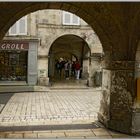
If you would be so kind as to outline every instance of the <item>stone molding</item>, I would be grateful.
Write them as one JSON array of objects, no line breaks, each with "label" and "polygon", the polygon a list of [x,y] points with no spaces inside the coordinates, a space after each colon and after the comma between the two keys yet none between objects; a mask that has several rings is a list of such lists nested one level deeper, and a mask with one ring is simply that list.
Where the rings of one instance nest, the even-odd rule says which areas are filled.
[{"label": "stone molding", "polygon": [[100,53],[92,53],[90,57],[91,60],[94,60],[101,61],[103,56],[102,55],[104,54]]},{"label": "stone molding", "polygon": [[50,57],[47,55],[38,55],[38,59],[45,59]]}]

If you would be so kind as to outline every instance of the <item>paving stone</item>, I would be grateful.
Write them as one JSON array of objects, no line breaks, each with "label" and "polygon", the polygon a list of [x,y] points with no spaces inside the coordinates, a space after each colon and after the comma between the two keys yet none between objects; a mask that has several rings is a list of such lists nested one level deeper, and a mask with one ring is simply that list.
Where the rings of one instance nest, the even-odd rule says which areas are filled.
[{"label": "paving stone", "polygon": [[41,131],[33,131],[33,133],[41,133],[39,132],[44,133],[52,133],[52,130],[43,130],[45,131],[39,130]]},{"label": "paving stone", "polygon": [[109,136],[110,135],[108,131],[102,128],[97,128],[99,129],[92,129],[92,130],[96,136]]},{"label": "paving stone", "polygon": [[110,136],[96,136],[92,137],[84,137],[87,139],[112,139],[112,137]]},{"label": "paving stone", "polygon": [[27,138],[38,138],[38,134],[36,133],[24,133],[24,136],[22,137]]},{"label": "paving stone", "polygon": [[6,137],[6,133],[0,133],[0,138],[5,138]]},{"label": "paving stone", "polygon": [[85,137],[90,136],[91,137],[96,135],[92,134],[94,133],[90,131],[88,132],[79,132],[81,131],[77,132],[79,131],[75,132],[74,131],[72,132],[67,132],[65,133],[67,137]]},{"label": "paving stone", "polygon": [[80,133],[85,132],[91,132],[89,131],[93,132],[92,131],[91,129],[70,129],[72,130],[68,129],[70,130],[65,130],[65,132],[82,132]]},{"label": "paving stone", "polygon": [[9,131],[5,132],[0,132],[0,134],[3,133],[9,134],[13,134],[15,132],[13,131]]},{"label": "paving stone", "polygon": [[33,133],[33,131],[15,131],[12,133],[16,134],[20,133],[19,134],[23,133],[21,134],[26,133],[28,134],[29,133]]},{"label": "paving stone", "polygon": [[79,137],[81,136],[77,137],[79,136],[75,137],[59,137],[56,139],[85,139],[85,137]]},{"label": "paving stone", "polygon": [[[0,125],[3,126],[14,126],[43,125],[47,125],[58,124],[56,125],[63,124],[81,124],[94,122],[97,118],[97,113],[99,109],[100,105],[100,96],[101,92],[90,89],[78,90],[70,90],[65,89],[67,90],[51,90],[48,92],[31,92],[15,93],[8,101],[0,115]],[[96,129],[81,129],[67,130],[33,131],[22,131],[8,132],[0,133],[3,138],[3,133],[8,138],[23,138],[23,133],[25,138],[31,138],[44,138],[65,138],[65,136],[67,136],[66,138],[95,138],[93,137],[100,138],[108,138],[112,137],[117,138],[126,137],[126,135],[116,134],[112,132],[108,131],[103,128],[100,128]]]},{"label": "paving stone", "polygon": [[63,133],[67,131],[66,130],[52,130],[52,133],[61,133],[59,132]]},{"label": "paving stone", "polygon": [[65,137],[65,134],[60,132],[61,133],[38,133],[38,138],[52,138],[61,137]]},{"label": "paving stone", "polygon": [[18,139],[23,138],[23,134],[8,134],[7,133],[6,138],[14,138]]},{"label": "paving stone", "polygon": [[[10,122],[17,125],[17,123],[23,122],[21,123],[23,124],[27,122],[28,122],[28,124],[39,121],[43,121],[49,120],[53,121],[58,120],[62,122],[66,120],[70,121],[67,123],[71,123],[71,119],[77,121],[78,119],[82,121],[84,120],[82,119],[86,119],[90,121],[91,118],[86,118],[88,114],[86,112],[90,112],[93,119],[97,118],[97,113],[99,108],[100,102],[100,92],[96,92],[95,89],[92,93],[89,89],[82,91],[83,90],[78,91],[74,90],[68,90],[70,89],[63,91],[56,90],[58,91],[51,90],[48,92],[35,92],[37,93],[31,92],[30,94],[27,92],[20,93],[19,97],[19,93],[15,93],[12,97],[8,102],[3,110],[0,115],[0,123]],[[95,96],[92,99],[91,96]],[[34,115],[36,114],[37,116]]]}]

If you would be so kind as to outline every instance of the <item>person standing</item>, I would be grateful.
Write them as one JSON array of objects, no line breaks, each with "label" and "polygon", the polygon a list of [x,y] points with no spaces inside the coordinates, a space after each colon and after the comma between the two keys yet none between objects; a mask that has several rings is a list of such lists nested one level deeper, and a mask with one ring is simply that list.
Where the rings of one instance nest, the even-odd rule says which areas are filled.
[{"label": "person standing", "polygon": [[68,64],[69,76],[70,79],[72,75],[72,64],[70,59],[68,62]]},{"label": "person standing", "polygon": [[69,76],[69,64],[67,60],[65,64],[64,63],[65,75],[66,80]]},{"label": "person standing", "polygon": [[61,76],[60,65],[59,61],[57,60],[56,59],[55,68],[57,77],[60,77]]},{"label": "person standing", "polygon": [[80,74],[80,69],[81,67],[79,61],[77,60],[75,64],[75,70],[76,78],[78,81]]},{"label": "person standing", "polygon": [[64,66],[65,62],[62,57],[61,59],[60,57],[59,61],[60,69],[60,78],[63,78],[64,76]]},{"label": "person standing", "polygon": [[75,76],[75,61],[72,61],[72,62],[71,66],[72,64],[71,68],[71,72],[72,74],[70,75]]}]

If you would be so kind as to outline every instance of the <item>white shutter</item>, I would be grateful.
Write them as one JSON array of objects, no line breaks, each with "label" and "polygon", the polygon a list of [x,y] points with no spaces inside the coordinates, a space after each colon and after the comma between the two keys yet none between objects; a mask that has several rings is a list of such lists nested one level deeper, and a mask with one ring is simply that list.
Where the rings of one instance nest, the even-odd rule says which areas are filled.
[{"label": "white shutter", "polygon": [[9,30],[9,35],[27,35],[27,16],[26,16],[24,17],[23,17],[14,24]]},{"label": "white shutter", "polygon": [[75,25],[80,25],[80,21],[79,17],[73,14],[72,17],[72,24]]},{"label": "white shutter", "polygon": [[17,21],[9,30],[9,35],[16,35],[17,33]]},{"label": "white shutter", "polygon": [[71,21],[71,18],[69,13],[67,12],[63,12],[63,24],[65,25],[69,25]]},{"label": "white shutter", "polygon": [[63,24],[66,25],[80,25],[80,18],[77,16],[71,13],[63,11]]},{"label": "white shutter", "polygon": [[66,13],[65,16],[65,21],[63,21],[67,24],[70,24],[70,14]]},{"label": "white shutter", "polygon": [[19,22],[19,35],[26,35],[27,33],[27,26],[26,28],[27,24],[26,26],[27,19],[28,18],[24,17],[20,19]]},{"label": "white shutter", "polygon": [[21,18],[18,22],[18,34],[21,35],[27,35],[27,17],[25,17]]}]

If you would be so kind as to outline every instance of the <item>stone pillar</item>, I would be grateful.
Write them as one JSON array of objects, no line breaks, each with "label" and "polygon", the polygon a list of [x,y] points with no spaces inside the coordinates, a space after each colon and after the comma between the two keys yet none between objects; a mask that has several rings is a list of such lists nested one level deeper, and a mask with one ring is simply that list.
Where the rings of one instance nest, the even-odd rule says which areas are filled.
[{"label": "stone pillar", "polygon": [[89,58],[84,58],[83,60],[82,73],[82,79],[87,80],[89,76],[89,66],[90,66],[89,62]]},{"label": "stone pillar", "polygon": [[88,86],[92,87],[96,87],[95,81],[94,77],[95,79],[95,72],[97,72],[101,71],[101,55],[102,54],[98,53],[99,54],[93,53],[90,58],[89,71]]},{"label": "stone pillar", "polygon": [[132,121],[132,133],[135,135],[140,135],[140,58],[139,56],[140,52],[138,51],[136,52],[139,54],[136,54],[135,70],[135,74],[136,86],[136,96],[133,108]]},{"label": "stone pillar", "polygon": [[28,74],[27,81],[28,85],[36,85],[37,83],[37,53],[38,41],[30,41],[29,44],[28,60]]},{"label": "stone pillar", "polygon": [[38,56],[38,84],[41,86],[48,86],[49,84],[48,69],[48,56]]},{"label": "stone pillar", "polygon": [[125,133],[131,133],[132,131],[132,111],[135,93],[135,87],[134,68],[134,61],[111,61],[111,58],[110,60],[103,69],[103,73],[102,88],[103,89],[102,93],[102,97],[100,110],[98,116],[99,121],[103,123],[107,127],[111,129],[119,131]]}]

